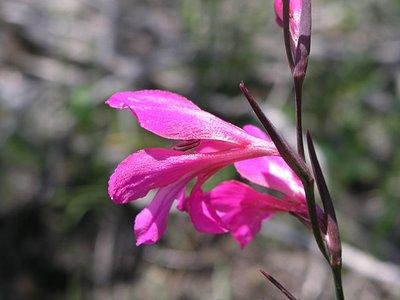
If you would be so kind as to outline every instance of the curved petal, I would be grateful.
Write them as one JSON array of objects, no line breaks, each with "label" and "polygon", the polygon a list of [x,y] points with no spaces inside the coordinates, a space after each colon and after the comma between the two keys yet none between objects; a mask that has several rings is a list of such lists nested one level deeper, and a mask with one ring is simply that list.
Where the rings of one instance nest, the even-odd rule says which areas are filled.
[{"label": "curved petal", "polygon": [[300,203],[296,201],[286,200],[281,200],[272,195],[264,193],[260,193],[244,183],[234,180],[231,180],[223,182],[209,192],[210,198],[210,204],[215,211],[231,214],[236,209],[242,207],[242,208],[249,207],[260,210],[281,211],[289,211],[294,212],[303,211],[304,203]]},{"label": "curved petal", "polygon": [[272,142],[271,138],[268,136],[266,132],[262,130],[258,127],[254,125],[248,124],[246,125],[244,125],[243,128],[247,133],[253,136],[264,140],[268,142]]},{"label": "curved petal", "polygon": [[282,157],[275,156],[262,157],[236,162],[234,165],[239,174],[244,178],[252,182],[270,189],[276,190],[282,193],[289,198],[301,201],[305,200],[304,188],[300,180],[288,166]]},{"label": "curved petal", "polygon": [[[301,181],[280,156],[265,156],[247,160],[239,161],[234,164],[236,169],[243,178],[265,187],[279,191],[285,194],[287,197],[301,201],[305,200],[304,190]],[[246,132],[259,138],[270,140],[269,136],[268,136],[256,126],[250,125],[246,125],[244,128]]]},{"label": "curved petal", "polygon": [[158,241],[164,233],[167,227],[167,221],[169,212],[173,202],[179,195],[186,184],[188,180],[186,179],[160,189],[156,194],[154,198],[149,205],[145,208],[135,217],[134,230],[136,237],[136,245],[138,246],[142,244],[152,244]]},{"label": "curved petal", "polygon": [[304,205],[294,202],[282,201],[271,195],[259,193],[247,185],[233,180],[222,183],[208,193],[206,200],[209,208],[213,210],[218,216],[222,226],[227,228],[231,234],[239,243],[243,247],[249,243],[260,230],[262,221],[273,216],[275,212],[284,211],[290,211],[295,212],[304,210]]},{"label": "curved petal", "polygon": [[196,230],[203,233],[216,234],[224,233],[229,230],[223,226],[218,216],[212,208],[210,209],[208,201],[208,195],[203,193],[199,191],[189,197],[186,202],[187,206],[187,211],[190,217],[192,223]]},{"label": "curved petal", "polygon": [[213,208],[209,207],[209,193],[205,194],[201,189],[202,184],[214,173],[213,171],[206,174],[204,174],[198,178],[190,196],[186,199],[185,204],[185,208],[188,213],[192,223],[197,231],[205,233],[215,234],[224,233],[228,231],[221,223],[220,219]]},{"label": "curved petal", "polygon": [[[178,95],[170,92],[155,90],[143,90],[139,91],[129,91],[116,93],[109,98],[106,102],[110,107],[121,109],[129,108],[136,117],[142,127],[164,138],[179,140],[203,139],[210,140],[218,140],[242,145],[256,142],[255,139],[248,135],[240,128],[230,123],[226,122],[211,114],[202,110],[184,97]],[[261,141],[262,145],[266,143]]]},{"label": "curved petal", "polygon": [[112,200],[117,203],[122,204],[143,197],[152,189],[163,187],[179,180],[186,175],[193,177],[210,169],[220,168],[239,160],[265,155],[269,153],[266,149],[253,147],[245,147],[226,150],[213,153],[188,153],[162,148],[154,148],[141,150],[130,155],[119,164],[110,178],[108,185],[108,192]]}]

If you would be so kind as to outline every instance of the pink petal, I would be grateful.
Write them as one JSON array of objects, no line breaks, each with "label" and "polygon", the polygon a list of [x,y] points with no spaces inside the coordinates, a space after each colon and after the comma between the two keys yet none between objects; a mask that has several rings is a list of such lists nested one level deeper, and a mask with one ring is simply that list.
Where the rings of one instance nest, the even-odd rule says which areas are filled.
[{"label": "pink petal", "polygon": [[181,192],[188,180],[184,179],[159,190],[150,204],[139,213],[136,217],[134,225],[134,230],[136,237],[136,245],[138,246],[142,244],[152,244],[158,241],[164,233],[167,227],[167,220],[170,209],[173,202]]},{"label": "pink petal", "polygon": [[269,194],[259,192],[244,183],[234,180],[226,181],[220,184],[209,192],[210,196],[210,205],[217,211],[226,214],[231,214],[236,208],[244,207],[255,208],[259,210],[287,211],[291,211],[295,212],[303,210],[305,204],[290,200],[281,200]]},{"label": "pink petal", "polygon": [[207,199],[208,199],[207,194],[206,195],[201,192],[197,192],[189,197],[187,201],[187,211],[190,217],[192,223],[197,231],[205,233],[215,234],[224,233],[228,231],[222,224],[218,216],[212,208],[210,209]]},{"label": "pink petal", "polygon": [[232,149],[235,145],[231,143],[223,142],[224,141],[206,140],[202,140],[196,149],[196,152],[201,153],[210,153]]},{"label": "pink petal", "polygon": [[111,107],[119,109],[129,108],[137,118],[142,127],[164,138],[179,140],[194,140],[198,139],[215,140],[223,141],[242,145],[251,143],[256,140],[251,137],[240,128],[230,123],[224,121],[209,113],[204,111],[185,98],[176,94],[170,92],[155,90],[143,90],[139,91],[129,91],[116,93],[105,102]]},{"label": "pink petal", "polygon": [[276,21],[278,25],[282,27],[283,25],[283,4],[282,0],[274,0],[274,6]]},{"label": "pink petal", "polygon": [[260,230],[262,221],[270,218],[274,215],[273,212],[261,212],[255,209],[247,208],[243,208],[239,214],[237,214],[235,218],[233,218],[230,224],[230,232],[233,238],[239,243],[241,248],[243,248],[252,241],[255,236]]},{"label": "pink petal", "polygon": [[242,177],[256,184],[281,192],[287,197],[301,201],[305,201],[305,196],[303,186],[300,180],[281,157],[275,156],[264,156],[266,157],[261,157],[237,162],[234,164],[236,169]]},{"label": "pink petal", "polygon": [[182,189],[180,193],[177,195],[177,199],[176,199],[178,203],[177,205],[177,209],[181,211],[185,211],[186,209],[185,205],[186,199],[185,189]]},{"label": "pink petal", "polygon": [[111,198],[114,202],[121,204],[143,197],[152,189],[163,187],[179,180],[186,175],[193,177],[210,169],[221,168],[234,162],[240,160],[263,155],[268,155],[270,152],[264,148],[250,147],[225,150],[214,153],[188,153],[162,148],[154,148],[142,150],[132,154],[119,164],[110,178],[109,182],[108,191]]},{"label": "pink petal", "polygon": [[[286,195],[287,197],[301,201],[305,200],[304,190],[301,181],[280,156],[265,156],[236,162],[235,167],[238,172],[244,178],[262,186],[279,191]],[[259,138],[270,140],[270,138],[265,133],[255,126],[251,125],[246,125],[244,128],[246,132]]]},{"label": "pink petal", "polygon": [[214,209],[209,207],[209,194],[204,194],[201,189],[202,184],[215,172],[211,172],[199,177],[194,187],[190,196],[186,199],[186,203],[185,207],[196,230],[200,232],[214,234],[224,233],[227,232],[227,229],[221,225],[221,221]]},{"label": "pink petal", "polygon": [[304,205],[298,203],[280,200],[271,195],[259,193],[248,186],[237,181],[228,181],[219,185],[209,192],[205,201],[209,203],[208,208],[214,210],[214,213],[218,215],[222,226],[227,228],[235,239],[240,243],[242,248],[249,243],[259,231],[263,220],[272,216],[277,212],[282,211],[291,211],[295,212],[299,211],[304,212]]},{"label": "pink petal", "polygon": [[[299,36],[300,21],[302,5],[303,0],[290,0],[289,13],[289,22],[292,39],[294,43],[294,45],[297,45],[297,43]],[[275,0],[274,2],[274,6],[276,18],[276,21],[279,26],[283,26],[283,5],[282,0]]]},{"label": "pink petal", "polygon": [[264,140],[268,142],[272,142],[271,138],[268,136],[266,132],[262,130],[258,127],[250,124],[246,124],[248,125],[243,126],[243,129],[249,134],[260,139]]}]

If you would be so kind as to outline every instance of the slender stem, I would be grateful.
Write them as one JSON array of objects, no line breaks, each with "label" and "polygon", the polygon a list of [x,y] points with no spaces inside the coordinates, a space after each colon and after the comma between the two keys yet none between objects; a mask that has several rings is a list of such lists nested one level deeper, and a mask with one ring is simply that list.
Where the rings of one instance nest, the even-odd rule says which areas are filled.
[{"label": "slender stem", "polygon": [[266,272],[262,270],[259,271],[276,287],[290,300],[297,300],[297,298],[292,295],[282,284],[271,275]]},{"label": "slender stem", "polygon": [[297,149],[298,153],[302,158],[305,161],[304,145],[303,140],[302,118],[302,98],[303,80],[298,78],[294,78],[295,96],[295,100],[296,122],[297,144]]},{"label": "slender stem", "polygon": [[305,163],[290,147],[286,141],[277,131],[271,122],[266,116],[243,82],[241,82],[239,86],[242,92],[248,101],[259,120],[266,130],[284,160],[300,179],[304,187],[306,196],[308,211],[314,236],[318,246],[321,252],[328,261],[329,262],[328,254],[324,244],[317,215],[315,202],[314,189],[314,179],[308,167]]},{"label": "slender stem", "polygon": [[290,23],[289,24],[290,11],[289,0],[283,0],[283,27],[284,41],[286,53],[290,69],[293,73],[294,66],[294,62],[293,53],[291,49],[291,44]]},{"label": "slender stem", "polygon": [[335,285],[336,299],[338,300],[342,300],[346,299],[344,297],[342,281],[341,272],[341,266],[335,266],[337,267],[332,267],[332,271]]}]

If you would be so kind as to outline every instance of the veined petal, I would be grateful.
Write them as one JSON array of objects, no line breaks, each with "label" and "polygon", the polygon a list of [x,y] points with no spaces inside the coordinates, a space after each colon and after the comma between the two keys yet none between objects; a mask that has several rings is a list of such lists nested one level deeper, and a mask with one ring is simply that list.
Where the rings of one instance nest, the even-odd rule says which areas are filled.
[{"label": "veined petal", "polygon": [[177,140],[194,140],[199,139],[223,141],[241,145],[260,142],[264,144],[266,142],[257,141],[252,137],[245,133],[242,129],[215,116],[201,109],[190,101],[182,96],[169,92],[157,90],[142,90],[140,91],[129,91],[116,93],[109,98],[106,102],[110,107],[121,109],[129,108],[135,116],[142,127],[162,137]]},{"label": "veined petal", "polygon": [[163,188],[159,189],[151,203],[139,213],[136,217],[134,225],[134,230],[136,237],[136,245],[138,246],[142,244],[152,244],[158,241],[164,233],[167,227],[167,223],[168,215],[172,205],[173,201],[177,198],[188,181],[186,178],[177,182]]},{"label": "veined petal", "polygon": [[189,153],[161,148],[153,148],[141,150],[130,155],[123,161],[119,164],[109,180],[108,191],[111,198],[114,202],[121,204],[143,197],[152,189],[163,187],[175,182],[189,174],[192,178],[201,173],[213,168],[221,168],[236,161],[249,158],[263,155],[274,154],[276,150],[269,150],[264,148],[252,147],[242,147],[214,153]]},{"label": "veined petal", "polygon": [[205,200],[208,204],[209,209],[212,209],[218,216],[222,226],[227,228],[231,234],[239,243],[243,247],[249,243],[260,230],[262,221],[273,216],[276,212],[283,211],[290,211],[295,212],[304,210],[303,205],[295,202],[282,201],[271,195],[259,193],[250,187],[240,182],[232,180],[232,181],[223,182],[207,194]]},{"label": "veined petal", "polygon": [[[235,162],[235,167],[239,174],[244,178],[262,186],[279,191],[286,195],[287,197],[301,201],[305,201],[304,189],[300,180],[297,176],[280,156],[264,156],[262,157]],[[248,133],[263,139],[271,139],[265,133],[255,126],[247,125],[244,128]]]}]

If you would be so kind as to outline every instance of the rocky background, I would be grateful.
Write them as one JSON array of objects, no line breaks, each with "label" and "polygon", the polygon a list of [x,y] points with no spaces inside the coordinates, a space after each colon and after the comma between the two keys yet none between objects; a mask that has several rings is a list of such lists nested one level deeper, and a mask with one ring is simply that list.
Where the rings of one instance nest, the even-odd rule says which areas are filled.
[{"label": "rocky background", "polygon": [[[282,299],[282,295],[259,274],[258,269],[263,268],[285,283],[289,290],[302,299],[333,299],[332,281],[328,269],[317,252],[309,233],[288,216],[278,216],[272,221],[264,224],[262,233],[244,251],[228,236],[210,236],[196,233],[184,214],[172,213],[166,236],[157,245],[136,248],[131,230],[134,215],[146,204],[146,200],[138,201],[129,206],[114,206],[105,192],[108,177],[117,163],[128,154],[144,146],[166,145],[166,142],[139,128],[129,113],[112,111],[102,103],[117,90],[152,88],[173,90],[194,100],[199,106],[239,125],[256,121],[238,89],[239,80],[245,80],[263,104],[265,111],[289,140],[294,138],[293,95],[280,29],[275,24],[271,0],[80,0],[1,0],[0,8],[0,299]],[[318,144],[338,212],[344,244],[344,285],[347,299],[400,299],[400,291],[400,111],[400,2],[395,0],[314,0],[312,54],[304,94],[305,126],[311,129]],[[209,188],[222,180],[237,176],[229,167],[209,183]]]}]

